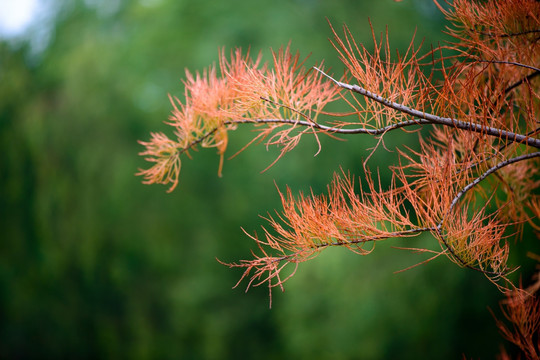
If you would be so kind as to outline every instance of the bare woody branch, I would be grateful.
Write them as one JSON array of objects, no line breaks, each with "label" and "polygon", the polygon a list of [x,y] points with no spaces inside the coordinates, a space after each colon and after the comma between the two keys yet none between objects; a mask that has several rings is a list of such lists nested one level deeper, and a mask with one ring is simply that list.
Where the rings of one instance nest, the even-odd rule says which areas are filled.
[{"label": "bare woody branch", "polygon": [[417,110],[389,100],[382,97],[363,88],[358,85],[352,85],[339,81],[335,79],[316,67],[313,68],[318,71],[331,80],[338,86],[351,91],[362,95],[383,105],[426,121],[424,123],[438,124],[457,128],[468,131],[471,131],[492,136],[513,142],[521,143],[536,148],[540,148],[540,139],[532,138],[525,135],[514,133],[510,131],[458,120],[439,116]]},{"label": "bare woody branch", "polygon": [[[477,185],[483,180],[495,172],[504,167],[518,162],[537,157],[540,157],[540,152],[534,152],[525,154],[509,159],[500,162],[495,165],[476,178],[470,183],[465,186],[455,197],[452,201],[450,205],[449,212],[451,212],[461,198],[470,190]],[[442,224],[442,221],[438,226],[439,229]]]}]

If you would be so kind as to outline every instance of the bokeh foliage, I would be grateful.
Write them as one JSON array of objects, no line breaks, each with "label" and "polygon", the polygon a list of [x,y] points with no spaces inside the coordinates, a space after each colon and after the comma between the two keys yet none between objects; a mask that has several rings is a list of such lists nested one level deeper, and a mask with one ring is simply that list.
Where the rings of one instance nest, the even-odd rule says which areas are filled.
[{"label": "bokeh foliage", "polygon": [[[500,295],[481,275],[457,267],[443,259],[398,275],[393,273],[425,258],[390,248],[404,243],[383,244],[368,258],[333,249],[302,267],[288,284],[285,294],[275,294],[273,308],[269,311],[266,288],[251,290],[246,296],[241,289],[231,290],[239,275],[216,262],[216,257],[229,262],[245,257],[254,245],[240,230],[255,231],[264,223],[259,216],[280,208],[276,187],[289,186],[295,191],[323,192],[333,173],[343,167],[359,175],[372,139],[358,137],[342,142],[324,139],[322,153],[315,157],[316,142],[307,139],[266,173],[260,174],[279,152],[256,147],[225,163],[223,179],[217,177],[218,158],[212,150],[195,153],[196,161],[184,161],[179,188],[169,195],[164,187],[142,185],[134,174],[144,163],[137,153],[143,149],[136,142],[162,126],[170,111],[167,93],[181,97],[184,69],[201,70],[217,60],[218,48],[241,46],[255,53],[288,44],[305,56],[312,52],[308,65],[324,60],[337,73],[343,71],[327,39],[330,35],[325,16],[337,27],[346,22],[360,42],[371,43],[368,16],[379,33],[389,26],[391,45],[405,49],[414,31],[429,44],[442,39],[443,18],[429,1],[331,1],[306,0],[244,1],[175,0],[97,1],[50,2],[57,12],[48,47],[36,54],[27,42],[1,41],[0,46],[0,292],[0,358],[170,358],[195,359],[256,358],[339,359],[422,358],[493,357],[500,339],[486,306],[496,307]],[[386,137],[386,145],[415,144],[416,135]],[[243,129],[232,139],[230,155],[246,143],[249,130]],[[382,167],[396,155],[379,150],[370,161]],[[412,246],[421,246],[432,239],[419,237]]]}]

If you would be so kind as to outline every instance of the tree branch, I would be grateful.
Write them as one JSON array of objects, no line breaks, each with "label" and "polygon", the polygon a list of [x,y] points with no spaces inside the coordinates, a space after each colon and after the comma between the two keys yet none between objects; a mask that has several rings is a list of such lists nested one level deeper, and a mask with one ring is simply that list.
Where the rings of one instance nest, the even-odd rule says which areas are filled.
[{"label": "tree branch", "polygon": [[511,61],[496,60],[492,60],[476,59],[476,61],[480,62],[491,63],[504,64],[513,65],[530,69],[535,71],[536,72],[540,72],[540,68],[529,65]]},{"label": "tree branch", "polygon": [[[477,31],[477,33],[487,36],[492,37],[504,38],[518,36],[525,35],[533,33],[540,33],[540,30],[531,30],[513,33],[510,33],[501,35],[493,33],[487,32]],[[475,29],[469,29],[472,31],[476,31]]]},{"label": "tree branch", "polygon": [[[455,197],[452,201],[449,208],[448,213],[451,212],[457,203],[463,195],[491,174],[504,167],[512,164],[517,162],[529,159],[540,156],[540,152],[530,153],[521,155],[513,158],[508,159],[497,164],[486,171],[478,177],[473,181],[464,187]],[[439,224],[438,227],[439,229],[442,225],[443,219]]]},{"label": "tree branch", "polygon": [[525,81],[529,81],[540,74],[540,70],[538,70],[521,79],[517,81],[513,84],[510,86],[506,88],[504,93],[506,94],[515,88],[519,86],[525,82]]},{"label": "tree branch", "polygon": [[256,124],[273,123],[297,125],[314,128],[325,132],[341,134],[362,134],[377,135],[382,134],[388,131],[409,126],[429,124],[432,122],[422,119],[409,120],[393,124],[380,128],[373,129],[361,128],[352,128],[348,129],[326,126],[311,121],[287,119],[243,119],[241,120],[234,120],[226,121],[225,124],[251,123]]},{"label": "tree branch", "polygon": [[425,120],[425,123],[437,124],[454,127],[459,129],[481,133],[514,142],[525,144],[540,149],[540,139],[531,138],[525,135],[514,133],[509,131],[473,123],[462,121],[455,119],[437,116],[429,113],[423,112],[389,100],[367,90],[357,85],[352,85],[338,81],[321,70],[316,67],[313,68],[334,82],[337,86],[362,95],[388,107],[421,119]]},{"label": "tree branch", "polygon": [[420,227],[416,228],[412,228],[407,230],[393,232],[388,234],[363,237],[347,241],[337,241],[320,243],[306,249],[301,249],[292,253],[277,257],[272,257],[270,261],[272,263],[279,263],[282,261],[288,261],[297,257],[307,250],[311,250],[318,251],[322,249],[334,246],[342,246],[359,245],[371,242],[393,238],[406,237],[412,236],[424,232],[436,231],[437,227]]},{"label": "tree branch", "polygon": [[466,267],[483,273],[488,275],[497,276],[503,275],[503,274],[492,272],[474,267],[470,265],[457,255],[454,250],[445,239],[441,231],[443,223],[447,217],[462,197],[471,189],[477,185],[488,176],[493,173],[504,167],[520,161],[526,160],[540,156],[540,152],[535,152],[518,156],[501,162],[492,167],[468,184],[454,197],[446,214],[441,220],[435,229],[439,235],[444,245],[449,251],[455,259],[457,259],[460,264]]}]

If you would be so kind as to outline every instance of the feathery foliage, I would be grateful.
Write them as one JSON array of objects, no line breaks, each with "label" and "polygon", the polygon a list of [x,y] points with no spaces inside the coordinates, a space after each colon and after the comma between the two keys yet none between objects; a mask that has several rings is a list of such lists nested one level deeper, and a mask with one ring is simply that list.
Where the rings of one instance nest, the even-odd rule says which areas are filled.
[{"label": "feathery foliage", "polygon": [[[382,188],[364,162],[364,190],[356,190],[354,178],[347,172],[336,174],[325,195],[293,195],[290,189],[280,193],[283,209],[276,217],[268,217],[268,228],[263,228],[263,236],[247,235],[258,244],[259,252],[252,259],[226,265],[246,269],[240,281],[248,278],[248,287],[267,284],[270,294],[273,287],[282,288],[299,264],[312,258],[328,247],[343,247],[362,255],[370,254],[376,242],[394,238],[406,238],[429,232],[439,244],[441,251],[421,250],[432,254],[425,262],[444,255],[459,266],[481,272],[508,296],[503,306],[510,327],[502,321],[498,322],[504,336],[518,346],[529,359],[540,356],[538,333],[540,316],[537,286],[524,289],[510,281],[508,274],[515,270],[508,265],[510,247],[507,240],[522,237],[526,226],[540,231],[539,169],[540,165],[539,112],[540,100],[540,2],[532,0],[503,0],[484,2],[469,0],[455,0],[447,11],[435,1],[450,23],[448,33],[454,40],[425,52],[415,46],[414,37],[404,54],[392,53],[387,32],[378,37],[372,29],[373,51],[358,43],[345,25],[341,33],[330,25],[333,35],[331,42],[346,70],[342,78],[333,78],[320,65],[310,68],[288,46],[272,53],[271,63],[263,63],[261,55],[253,59],[236,48],[228,57],[223,50],[219,55],[219,71],[214,65],[199,75],[186,72],[184,102],[172,97],[173,113],[168,122],[174,130],[173,139],[162,133],[152,134],[142,154],[154,165],[139,172],[147,183],[170,184],[169,192],[177,186],[182,156],[199,147],[214,147],[221,158],[218,172],[221,176],[229,133],[241,125],[254,125],[258,131],[250,143],[259,142],[281,148],[280,157],[295,147],[303,135],[351,136],[364,134],[374,136],[384,145],[384,136],[393,130],[416,131],[427,127],[431,132],[419,133],[419,151],[402,147],[398,154],[400,166],[391,167],[392,179],[390,188]],[[351,109],[344,113],[327,112],[324,106],[335,101],[345,102]],[[295,269],[286,276],[281,272],[289,264]]]}]

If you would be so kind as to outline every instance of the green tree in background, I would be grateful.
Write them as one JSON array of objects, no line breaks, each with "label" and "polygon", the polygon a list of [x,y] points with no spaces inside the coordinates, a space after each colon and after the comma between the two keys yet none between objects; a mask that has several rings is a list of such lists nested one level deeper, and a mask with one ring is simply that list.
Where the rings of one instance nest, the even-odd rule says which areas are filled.
[{"label": "green tree in background", "polygon": [[[217,59],[217,49],[241,47],[270,57],[269,49],[289,43],[303,54],[314,53],[308,61],[326,59],[325,66],[338,74],[342,67],[327,40],[331,35],[325,16],[334,24],[348,23],[358,42],[370,44],[371,35],[365,21],[370,17],[378,35],[388,23],[392,46],[405,51],[416,26],[418,34],[430,34],[425,43],[438,43],[443,18],[433,5],[420,0],[397,3],[390,1],[175,1],[50,1],[55,12],[47,46],[37,53],[31,42],[0,42],[0,201],[2,237],[0,253],[0,358],[158,358],[191,359],[258,358],[339,359],[426,358],[490,357],[498,351],[491,344],[498,334],[486,305],[496,310],[499,294],[478,274],[472,274],[439,260],[397,276],[391,273],[423,260],[421,254],[407,257],[383,243],[377,249],[382,255],[363,259],[336,248],[303,266],[289,282],[286,295],[274,295],[272,311],[268,310],[267,291],[230,291],[241,273],[226,270],[215,260],[249,256],[251,246],[239,226],[251,233],[265,222],[256,216],[280,205],[274,182],[289,185],[293,191],[323,192],[334,171],[360,168],[375,140],[337,142],[321,138],[323,150],[316,158],[317,142],[307,139],[262,175],[245,169],[264,169],[280,152],[255,146],[226,164],[223,178],[216,179],[217,160],[212,151],[193,153],[195,161],[184,160],[179,190],[167,195],[161,188],[143,186],[134,175],[146,162],[134,155],[142,150],[137,141],[152,131],[167,131],[162,122],[170,112],[167,92],[183,100],[182,77],[185,68],[202,70]],[[250,140],[250,129],[239,129],[229,145],[232,155]],[[416,134],[388,135],[385,146],[417,143]],[[394,156],[383,151],[374,153],[370,161],[387,164]],[[381,181],[388,186],[389,179],[381,168]],[[417,245],[428,244],[431,238],[421,237]]]}]

